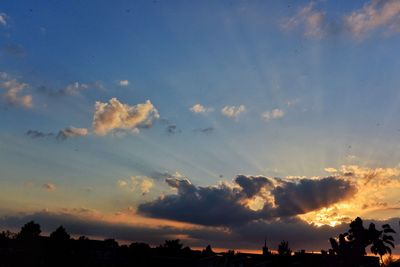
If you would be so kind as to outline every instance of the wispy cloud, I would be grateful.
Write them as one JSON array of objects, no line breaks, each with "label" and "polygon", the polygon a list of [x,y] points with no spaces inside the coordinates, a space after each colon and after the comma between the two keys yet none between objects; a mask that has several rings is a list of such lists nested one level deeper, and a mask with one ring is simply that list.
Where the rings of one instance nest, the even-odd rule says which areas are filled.
[{"label": "wispy cloud", "polygon": [[272,120],[284,117],[285,113],[282,109],[272,109],[274,110],[263,112],[261,115],[262,119],[267,122]]},{"label": "wispy cloud", "polygon": [[124,87],[129,85],[130,84],[129,80],[120,80],[118,83],[119,85]]},{"label": "wispy cloud", "polygon": [[215,128],[213,127],[207,127],[203,128],[197,128],[192,131],[206,134],[210,134],[214,132],[215,130]]},{"label": "wispy cloud", "polygon": [[232,118],[236,118],[241,114],[246,111],[246,109],[244,105],[240,105],[238,106],[226,106],[221,109],[221,114],[227,117]]},{"label": "wispy cloud", "polygon": [[21,106],[25,108],[30,108],[33,106],[32,95],[23,93],[28,86],[28,84],[18,81],[17,79],[13,78],[8,74],[4,72],[0,72],[0,88],[6,91],[0,95],[3,101],[4,101],[8,104],[16,106]]},{"label": "wispy cloud", "polygon": [[381,29],[387,34],[400,32],[400,1],[396,0],[373,0],[366,4],[360,9],[353,12],[351,14],[344,17],[345,23],[349,30],[353,33],[355,37],[360,38],[364,37],[373,31],[379,29]]},{"label": "wispy cloud", "polygon": [[306,37],[319,38],[323,37],[325,33],[324,25],[325,13],[314,8],[314,3],[312,2],[299,9],[296,14],[292,17],[284,19],[280,26],[287,31],[291,31],[297,29],[301,29]]},{"label": "wispy cloud", "polygon": [[96,134],[101,135],[105,135],[114,130],[129,130],[138,132],[140,128],[148,128],[152,126],[154,120],[160,118],[157,110],[149,100],[144,103],[130,106],[130,105],[121,103],[117,98],[111,98],[108,103],[96,102],[95,107],[95,112],[93,118],[93,128]]},{"label": "wispy cloud", "polygon": [[48,132],[50,133],[46,133],[36,130],[28,130],[25,134],[30,137],[33,138],[39,138],[54,137],[55,135],[54,133]]},{"label": "wispy cloud", "polygon": [[166,132],[171,135],[179,133],[181,133],[181,130],[176,126],[178,125],[170,124],[172,125],[168,125],[166,128]]},{"label": "wispy cloud", "polygon": [[212,112],[215,109],[208,107],[204,107],[203,105],[199,104],[194,104],[190,109],[191,112],[198,114],[203,114]]},{"label": "wispy cloud", "polygon": [[58,133],[56,138],[59,140],[66,140],[67,138],[74,137],[83,137],[88,135],[88,130],[85,128],[80,128],[70,127],[66,127],[68,128],[61,129]]},{"label": "wispy cloud", "polygon": [[69,127],[59,130],[57,134],[53,132],[48,132],[46,133],[41,131],[35,130],[28,130],[25,134],[29,137],[34,138],[32,139],[40,138],[44,138],[55,137],[57,140],[62,141],[72,137],[83,137],[88,135],[89,134],[88,129],[84,128]]},{"label": "wispy cloud", "polygon": [[60,97],[73,96],[77,96],[81,94],[83,92],[92,89],[102,89],[103,87],[102,83],[99,81],[88,83],[84,83],[76,81],[60,89],[53,89],[46,86],[41,86],[37,88],[37,92],[43,94],[44,94],[50,97]]},{"label": "wispy cloud", "polygon": [[7,15],[4,13],[0,13],[0,25],[5,26],[7,25]]}]

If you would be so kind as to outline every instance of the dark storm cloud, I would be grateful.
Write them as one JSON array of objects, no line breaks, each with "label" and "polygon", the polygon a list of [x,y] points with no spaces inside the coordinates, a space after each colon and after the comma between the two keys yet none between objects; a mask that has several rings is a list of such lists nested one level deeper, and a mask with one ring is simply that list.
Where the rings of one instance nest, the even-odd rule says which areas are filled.
[{"label": "dark storm cloud", "polygon": [[[355,194],[356,188],[349,182],[333,177],[329,177],[316,180],[308,179],[289,180],[275,179],[275,186],[273,180],[260,176],[251,176],[239,175],[234,179],[235,187],[223,183],[216,186],[199,187],[192,184],[187,179],[171,178],[165,179],[168,185],[177,190],[177,194],[167,195],[150,202],[139,205],[138,211],[146,216],[169,219],[203,225],[215,225],[222,226],[239,225],[263,219],[270,220],[276,218],[294,216],[325,207],[345,199]],[[264,206],[258,210],[251,209],[244,203],[256,196],[264,198]],[[264,193],[269,193],[275,200],[275,207],[265,198]]]},{"label": "dark storm cloud", "polygon": [[297,182],[284,182],[272,190],[271,192],[275,199],[275,204],[277,205],[276,214],[278,216],[291,216],[301,214],[324,207],[326,207],[341,200],[347,199],[355,194],[356,188],[347,181],[339,179],[335,177],[326,177],[328,178],[316,179],[301,179]]},{"label": "dark storm cloud", "polygon": [[[239,176],[238,180],[242,185],[236,182],[238,186],[234,187],[223,184],[217,186],[199,187],[192,184],[186,179],[171,178],[165,179],[169,186],[177,190],[177,194],[158,198],[157,200],[139,205],[138,211],[143,214],[152,217],[172,219],[172,220],[183,221],[203,225],[219,225],[224,226],[245,223],[260,218],[263,211],[255,211],[243,205],[242,201],[246,200],[248,196],[257,192],[264,186],[269,183],[260,177],[250,177],[246,178]],[[253,182],[260,186],[256,191]],[[267,202],[265,209],[269,206]]]}]

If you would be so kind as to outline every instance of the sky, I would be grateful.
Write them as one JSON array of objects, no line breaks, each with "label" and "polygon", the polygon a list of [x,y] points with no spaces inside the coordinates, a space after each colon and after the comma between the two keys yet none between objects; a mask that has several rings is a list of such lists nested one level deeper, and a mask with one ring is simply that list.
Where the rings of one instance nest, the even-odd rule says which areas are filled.
[{"label": "sky", "polygon": [[321,250],[329,248],[329,238],[347,230],[348,223],[357,217],[378,223],[390,222],[395,230],[399,230],[400,198],[400,102],[399,83],[400,2],[395,0],[349,1],[260,1],[231,0],[211,1],[44,1],[5,0],[0,2],[0,228],[17,230],[27,221],[33,219],[42,225],[43,233],[49,233],[62,223],[73,236],[85,235],[95,238],[115,238],[123,242],[141,241],[156,245],[167,239],[178,238],[189,246],[256,250],[264,244],[264,237],[272,249],[282,240],[288,240],[293,249]]}]

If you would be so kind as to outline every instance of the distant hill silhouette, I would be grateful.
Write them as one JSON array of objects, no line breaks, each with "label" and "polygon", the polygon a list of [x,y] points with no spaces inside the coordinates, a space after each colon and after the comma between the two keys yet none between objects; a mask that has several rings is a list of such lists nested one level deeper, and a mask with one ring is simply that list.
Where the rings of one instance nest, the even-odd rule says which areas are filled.
[{"label": "distant hill silhouette", "polygon": [[[351,224],[348,232],[340,234],[338,238],[330,238],[332,249],[316,254],[303,251],[292,253],[288,241],[282,241],[277,248],[278,254],[271,253],[266,243],[262,249],[262,254],[240,253],[231,250],[223,253],[215,253],[209,245],[202,251],[192,249],[183,245],[179,239],[173,240],[166,240],[164,244],[154,247],[147,244],[134,242],[129,245],[120,245],[114,239],[92,240],[84,236],[75,239],[71,238],[64,227],[60,226],[48,236],[41,236],[41,230],[40,225],[32,221],[25,224],[17,234],[7,231],[0,232],[0,267],[38,266],[42,267],[53,266],[70,267],[75,266],[98,267],[159,266],[209,266],[222,267],[229,266],[236,267],[267,266],[276,267],[281,266],[334,267],[356,267],[360,266],[369,267],[380,267],[379,257],[366,256],[366,250],[370,245],[370,251],[376,255],[383,256],[391,253],[391,248],[394,248],[394,238],[390,235],[396,232],[388,225],[383,225],[381,230],[377,230],[374,224],[370,224],[369,228],[364,228],[361,218],[356,218]],[[398,266],[395,262],[385,266]]]}]

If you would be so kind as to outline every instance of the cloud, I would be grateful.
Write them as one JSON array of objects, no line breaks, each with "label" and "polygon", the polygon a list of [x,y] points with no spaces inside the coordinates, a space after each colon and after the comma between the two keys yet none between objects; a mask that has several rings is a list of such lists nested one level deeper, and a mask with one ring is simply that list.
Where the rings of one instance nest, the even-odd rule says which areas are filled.
[{"label": "cloud", "polygon": [[[392,216],[390,209],[399,206],[393,199],[393,192],[400,190],[400,168],[375,168],[363,167],[356,165],[343,165],[334,172],[333,167],[330,173],[337,178],[348,182],[354,186],[357,191],[352,198],[333,205],[325,209],[318,210],[302,215],[302,219],[322,224],[334,224],[343,219],[359,216],[372,218],[376,217],[385,218]],[[387,203],[384,205],[381,203]]]},{"label": "cloud", "polygon": [[261,114],[263,120],[267,122],[274,119],[282,118],[285,114],[285,112],[281,109],[274,109],[271,111],[267,111]]},{"label": "cloud", "polygon": [[37,138],[42,138],[51,137],[55,136],[55,134],[50,132],[51,133],[45,133],[40,131],[34,130],[28,130],[25,134],[30,137],[34,139]]},{"label": "cloud", "polygon": [[88,135],[88,130],[85,128],[80,128],[70,127],[66,127],[68,128],[61,129],[58,133],[56,138],[59,140],[66,140],[67,138],[74,137],[83,137]]},{"label": "cloud", "polygon": [[272,187],[273,185],[272,181],[269,179],[265,177],[261,176],[252,176],[238,175],[235,179],[234,181],[242,188],[242,190],[249,199],[259,193],[262,188],[267,187]]},{"label": "cloud", "polygon": [[186,179],[169,178],[165,180],[169,186],[177,191],[177,195],[168,195],[157,199],[157,200],[139,205],[138,209],[139,213],[152,217],[168,219],[204,225],[227,225],[238,224],[248,222],[260,217],[257,211],[254,211],[247,207],[241,204],[241,200],[245,200],[245,193],[239,188],[232,187],[226,184],[221,184],[217,186],[201,187],[194,186],[190,181]]},{"label": "cloud", "polygon": [[119,85],[124,87],[129,85],[130,84],[129,80],[120,80],[118,83]]},{"label": "cloud", "polygon": [[301,179],[297,182],[285,182],[281,185],[276,187],[272,190],[272,195],[274,196],[275,204],[277,207],[276,211],[278,216],[290,216],[302,214],[325,207],[329,206],[340,201],[348,199],[356,194],[356,190],[355,186],[344,180],[333,177],[326,177],[328,178],[316,179]]},{"label": "cloud", "polygon": [[62,89],[60,93],[62,94],[69,95],[76,95],[80,94],[80,92],[89,88],[89,85],[84,83],[75,82],[73,83],[68,85],[63,89]]},{"label": "cloud", "polygon": [[[194,185],[186,178],[167,178],[165,182],[178,193],[160,197],[154,201],[141,204],[138,208],[139,212],[147,216],[174,220],[203,225],[215,225],[224,226],[245,224],[258,220],[270,220],[278,218],[294,216],[309,212],[347,199],[355,194],[356,190],[350,182],[334,177],[330,177],[313,180],[309,179],[288,180],[267,178],[262,176],[253,176],[237,175],[232,184],[222,183],[215,186],[198,187]],[[253,204],[258,201],[257,209]]]},{"label": "cloud", "polygon": [[150,190],[153,186],[154,184],[153,180],[147,177],[136,176],[132,176],[128,179],[124,180],[119,180],[117,181],[117,185],[121,188],[127,189],[133,192],[139,190],[143,196],[150,192]]},{"label": "cloud", "polygon": [[208,107],[204,107],[204,106],[200,104],[197,104],[193,105],[190,109],[191,112],[198,114],[203,114],[212,112],[215,109]]},{"label": "cloud", "polygon": [[95,105],[95,112],[93,118],[93,128],[96,134],[101,135],[105,135],[111,131],[120,129],[125,130],[133,130],[137,131],[141,128],[148,128],[152,126],[154,120],[160,118],[157,110],[149,100],[144,103],[131,106],[126,104],[122,104],[117,98],[111,98],[108,103],[104,103],[97,101]]},{"label": "cloud", "polygon": [[226,106],[221,109],[221,114],[227,117],[233,118],[237,118],[241,113],[245,112],[246,109],[244,105],[240,105],[238,106]]},{"label": "cloud", "polygon": [[29,137],[34,139],[38,138],[42,138],[55,137],[58,141],[63,141],[71,137],[83,137],[88,135],[88,129],[84,128],[67,127],[67,128],[62,129],[56,134],[52,132],[45,133],[37,130],[28,130],[25,134]]},{"label": "cloud", "polygon": [[315,3],[311,2],[297,11],[297,12],[293,17],[284,19],[281,25],[282,28],[287,31],[291,31],[295,29],[301,29],[306,37],[319,38],[323,37],[325,33],[325,25],[324,21],[325,17],[325,13],[314,9],[314,4]]},{"label": "cloud", "polygon": [[178,171],[173,172],[175,173],[167,172],[154,172],[150,174],[150,177],[157,180],[164,180],[168,178],[181,178],[184,176]]},{"label": "cloud", "polygon": [[42,188],[45,190],[50,191],[54,191],[56,188],[56,186],[52,183],[46,183],[42,185]]},{"label": "cloud", "polygon": [[169,134],[173,135],[174,134],[180,133],[181,131],[182,130],[178,129],[176,125],[168,125],[166,128],[166,132]]},{"label": "cloud", "polygon": [[1,99],[7,103],[7,104],[17,106],[21,106],[25,108],[30,108],[33,106],[32,95],[28,94],[23,94],[23,91],[27,88],[28,84],[20,82],[12,77],[8,74],[4,72],[0,72],[0,88],[6,91],[0,95]]},{"label": "cloud", "polygon": [[360,9],[353,12],[349,15],[345,16],[344,19],[345,23],[349,30],[353,33],[355,37],[360,38],[365,37],[369,33],[378,29],[382,29],[387,33],[395,33],[400,31],[400,2],[397,0],[379,0],[381,1],[374,0],[366,4]]},{"label": "cloud", "polygon": [[214,132],[215,130],[215,128],[213,127],[207,127],[205,128],[199,128],[192,130],[195,132],[203,133],[206,134],[210,134]]},{"label": "cloud", "polygon": [[45,86],[41,86],[37,88],[37,92],[43,94],[44,94],[50,97],[60,97],[73,96],[77,96],[81,94],[84,91],[91,89],[102,89],[103,87],[102,83],[99,81],[94,82],[90,83],[82,83],[77,81],[70,84],[69,84],[63,88],[56,90],[53,89]]},{"label": "cloud", "polygon": [[328,168],[324,168],[324,172],[325,171],[329,173],[336,173],[337,171],[337,169],[330,167],[326,167]]},{"label": "cloud", "polygon": [[4,13],[0,13],[0,25],[5,26],[7,25],[7,15]]}]

